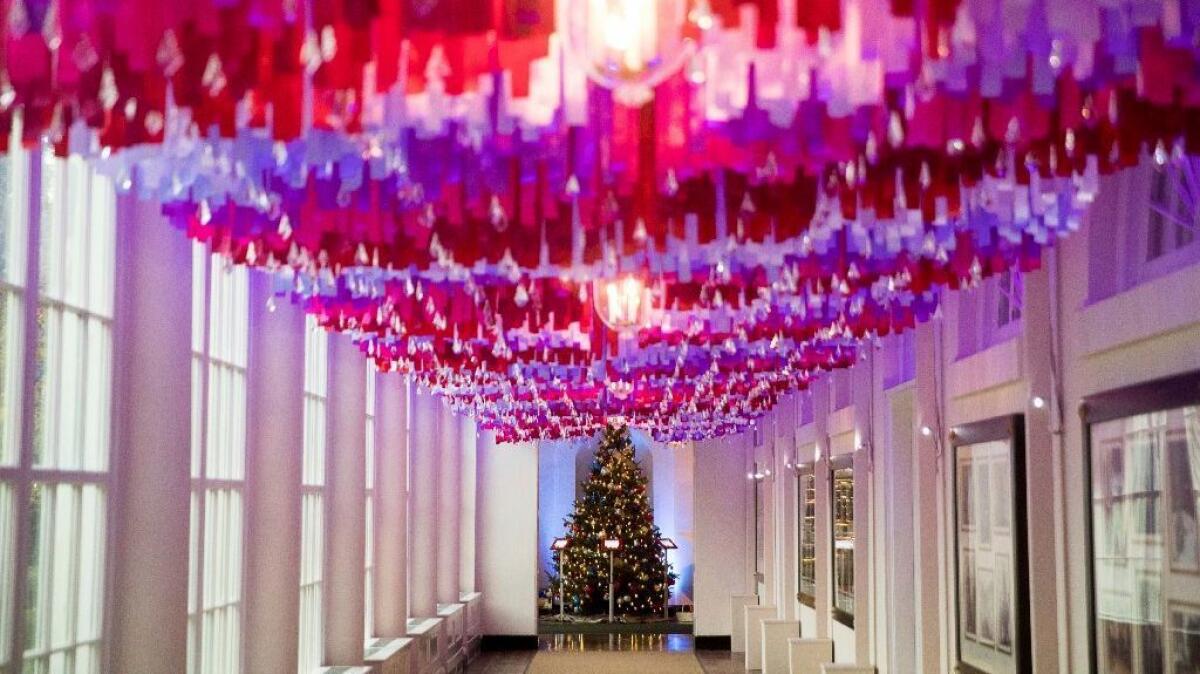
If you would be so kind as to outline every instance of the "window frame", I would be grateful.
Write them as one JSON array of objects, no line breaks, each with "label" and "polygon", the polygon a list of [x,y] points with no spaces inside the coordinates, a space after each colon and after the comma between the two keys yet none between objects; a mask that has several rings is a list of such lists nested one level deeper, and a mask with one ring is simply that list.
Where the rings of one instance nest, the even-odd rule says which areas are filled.
[{"label": "window frame", "polygon": [[[300,499],[301,519],[300,620],[297,636],[297,670],[299,674],[306,674],[313,668],[322,666],[325,658],[324,638],[328,601],[325,585],[328,567],[328,549],[329,501],[327,494],[330,444],[329,439],[329,374],[330,370],[328,334],[316,321],[312,315],[305,315],[305,352],[303,395],[304,406],[303,413],[304,435],[301,449],[301,470]],[[309,560],[319,568],[318,580],[305,581],[305,556],[311,534],[319,536],[318,560]],[[318,594],[316,612],[317,623],[312,634],[306,633],[305,614],[305,591],[315,587]],[[306,637],[315,639],[317,660],[315,664],[306,663],[304,649]],[[319,520],[311,532],[306,519],[313,501],[318,501]],[[309,460],[320,457],[319,478],[309,475]],[[312,453],[308,445],[311,437],[314,442],[319,435],[321,445],[318,451]],[[309,418],[310,411],[319,406],[321,418],[318,424]],[[313,430],[319,431],[318,435],[311,435]]]},{"label": "window frame", "polygon": [[[206,672],[204,642],[206,614],[235,607],[239,617],[236,635],[238,671],[245,671],[245,583],[247,567],[248,531],[247,520],[248,458],[249,290],[248,270],[242,267],[224,267],[222,259],[207,244],[193,243],[192,269],[193,309],[192,365],[193,369],[193,397],[198,393],[198,409],[193,409],[193,443],[189,468],[190,507],[189,556],[189,587],[187,672]],[[239,493],[241,510],[238,591],[238,600],[206,608],[205,591],[208,585],[207,555],[209,499],[213,491],[230,491]],[[242,425],[240,477],[212,477],[209,458],[215,442],[210,433],[214,422],[212,377],[217,368],[241,376]],[[215,354],[214,341],[218,339],[217,332],[238,330],[240,364],[234,361],[230,354]],[[232,284],[225,288],[235,305],[230,317],[216,316],[220,309],[229,309],[213,299],[216,283]],[[242,320],[240,324],[225,324],[229,318]],[[196,295],[196,283],[200,283],[202,298]],[[227,274],[231,277],[218,280],[217,274]],[[196,619],[196,633],[192,633],[192,620]],[[194,306],[197,299],[202,306]]]},{"label": "window frame", "polygon": [[[1021,334],[1024,318],[1024,284],[1023,273],[1016,267],[983,278],[974,288],[967,288],[957,294],[958,310],[958,335],[955,359],[962,360],[1014,339]],[[1003,301],[1008,303],[1006,314],[1008,320],[1003,323],[999,321]]]},{"label": "window frame", "polygon": [[[1153,161],[1146,161],[1149,177],[1144,219],[1138,222],[1141,226],[1138,249],[1137,270],[1134,281],[1136,285],[1171,272],[1200,258],[1200,217],[1188,233],[1189,241],[1179,242],[1180,231],[1187,231],[1187,226],[1165,221],[1170,215],[1161,211],[1164,205],[1158,202],[1155,192],[1161,183],[1171,203],[1165,205],[1169,210],[1177,212],[1183,199],[1178,190],[1181,178],[1171,178],[1184,170],[1176,164],[1179,160],[1172,160],[1162,166]],[[1158,253],[1152,257],[1151,242],[1158,226],[1157,234],[1161,241]],[[1200,159],[1188,157],[1184,161],[1200,163]],[[1167,245],[1166,240],[1173,233],[1176,240]],[[1193,211],[1200,210],[1200,205],[1193,203]],[[1189,170],[1198,171],[1200,167],[1192,166]]]},{"label": "window frame", "polygon": [[1024,415],[1014,414],[957,426],[951,433],[951,488],[950,521],[953,550],[952,596],[954,606],[951,619],[954,624],[953,654],[956,668],[967,674],[987,674],[963,660],[960,586],[961,566],[959,558],[959,506],[958,452],[961,447],[1002,440],[1009,440],[1012,519],[1013,619],[1013,658],[1016,672],[1032,671],[1032,653],[1031,649],[1027,514],[1025,479],[1025,428]]},{"label": "window frame", "polygon": [[[829,525],[830,541],[829,545],[830,577],[830,587],[829,608],[833,620],[853,630],[856,623],[854,613],[843,610],[837,604],[838,595],[837,534],[836,482],[838,471],[847,470],[851,471],[851,487],[850,518],[852,535],[856,539],[857,535],[854,511],[857,494],[856,473],[854,463],[854,455],[850,453],[830,458],[828,463],[829,511],[830,516]],[[852,602],[857,599],[857,576],[851,570]],[[856,549],[851,548],[851,569],[854,564]]]},{"label": "window frame", "polygon": [[[817,581],[816,564],[817,559],[816,546],[817,531],[816,486],[816,463],[812,462],[798,465],[796,470],[797,492],[797,600],[802,604],[815,610]],[[807,523],[811,523],[812,569],[811,578],[806,579],[804,574],[805,560],[804,554],[806,542],[805,533]],[[805,480],[811,481],[812,501],[807,500],[805,494]],[[812,593],[803,592],[806,581],[812,589]],[[811,516],[806,512],[811,504]]]},{"label": "window frame", "polygon": [[[0,160],[8,163],[7,180],[12,181],[18,168],[23,181],[17,194],[9,181],[8,221],[21,267],[0,279],[0,291],[20,303],[14,315],[19,317],[4,357],[13,368],[11,391],[21,394],[10,408],[16,418],[7,441],[15,440],[13,463],[0,465],[0,482],[9,489],[12,545],[6,561],[8,578],[0,577],[0,590],[12,592],[0,622],[8,652],[0,666],[14,672],[23,671],[33,662],[65,652],[72,670],[83,647],[91,647],[97,671],[105,671],[109,654],[110,605],[109,600],[115,550],[108,536],[113,530],[117,434],[113,414],[117,375],[116,325],[117,271],[114,264],[118,225],[116,189],[108,179],[78,157],[59,158],[40,146],[25,150],[16,142]],[[41,486],[43,498],[57,500],[60,487],[74,487],[70,511],[39,509],[39,525],[61,526],[65,517],[74,529],[69,541],[73,555],[64,565],[60,557],[48,562],[51,595],[43,599],[53,606],[39,618],[50,639],[65,630],[70,634],[69,644],[53,644],[32,653],[28,619],[31,609],[29,580],[39,543],[32,539],[33,490]],[[104,432],[102,463],[88,466],[87,447],[98,443],[92,435],[79,448],[76,465],[61,465],[58,454],[37,457],[40,446],[64,442],[57,436],[60,417],[38,422],[39,405],[60,405],[73,393],[75,401],[97,395],[96,375],[106,398],[99,410],[83,409],[75,420],[76,441],[94,432]],[[77,375],[74,392],[59,389],[63,360],[70,348],[78,350],[74,357],[90,367]],[[70,314],[79,323],[73,344],[63,344],[63,319]],[[66,592],[74,608],[65,627],[60,621],[60,592]],[[99,557],[86,569],[80,547],[90,540]],[[81,639],[80,622],[91,621],[96,635]],[[98,347],[106,357],[99,372],[90,368]],[[85,599],[79,596],[83,582],[89,584],[94,596]],[[54,577],[66,571],[65,591]],[[49,536],[51,546],[63,543],[56,533]],[[67,274],[79,274],[72,290]],[[60,275],[61,288],[47,286]],[[51,162],[56,162],[51,176],[46,173]],[[59,198],[82,193],[79,199]],[[61,267],[47,271],[47,263]],[[46,237],[53,231],[61,240]]]}]

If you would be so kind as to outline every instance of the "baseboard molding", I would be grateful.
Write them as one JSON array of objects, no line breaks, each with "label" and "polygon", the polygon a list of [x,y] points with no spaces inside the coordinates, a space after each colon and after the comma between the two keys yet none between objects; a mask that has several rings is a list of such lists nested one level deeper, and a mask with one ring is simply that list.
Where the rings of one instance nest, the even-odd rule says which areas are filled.
[{"label": "baseboard molding", "polygon": [[480,650],[489,652],[506,651],[537,650],[539,642],[537,635],[482,635],[480,643]]},{"label": "baseboard molding", "polygon": [[731,636],[727,635],[698,635],[694,637],[694,645],[697,650],[722,650],[727,651],[731,650]]}]

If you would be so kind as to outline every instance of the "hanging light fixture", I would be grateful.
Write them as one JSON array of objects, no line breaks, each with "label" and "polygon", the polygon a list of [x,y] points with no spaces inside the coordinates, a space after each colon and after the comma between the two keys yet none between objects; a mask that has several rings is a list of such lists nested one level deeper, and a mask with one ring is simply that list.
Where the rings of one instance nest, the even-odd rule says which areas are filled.
[{"label": "hanging light fixture", "polygon": [[610,328],[619,332],[626,332],[647,324],[653,307],[652,290],[636,275],[626,275],[616,278],[595,280],[592,295],[595,309],[602,322]]},{"label": "hanging light fixture", "polygon": [[612,90],[617,100],[631,106],[642,105],[651,99],[655,87],[680,70],[697,51],[695,35],[713,27],[713,16],[707,0],[584,0],[570,3],[566,20],[566,45],[594,82]]}]

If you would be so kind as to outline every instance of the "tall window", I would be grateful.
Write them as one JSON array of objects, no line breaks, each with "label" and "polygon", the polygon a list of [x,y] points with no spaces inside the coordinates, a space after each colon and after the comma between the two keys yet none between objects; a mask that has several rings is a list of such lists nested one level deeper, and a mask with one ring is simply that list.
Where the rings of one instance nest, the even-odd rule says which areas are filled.
[{"label": "tall window", "polygon": [[1195,240],[1197,228],[1200,224],[1200,210],[1196,201],[1200,196],[1200,179],[1197,159],[1190,158],[1183,160],[1170,162],[1164,166],[1156,168],[1151,179],[1149,214],[1146,242],[1146,261],[1153,261],[1190,245]]},{"label": "tall window", "polygon": [[26,269],[25,262],[29,192],[29,159],[18,143],[13,143],[9,155],[0,158],[0,671],[9,672],[12,663],[15,601],[16,537],[18,518],[16,505],[18,485],[23,482],[24,472],[19,469],[25,454],[21,451],[23,334],[25,306]]},{"label": "tall window", "polygon": [[326,462],[326,420],[328,373],[328,338],[324,331],[310,315],[306,320],[305,343],[303,458],[302,462],[300,612],[298,671],[304,674],[320,666],[323,660],[324,608],[322,589],[325,555],[325,538],[324,531],[325,509],[324,497]]},{"label": "tall window", "polygon": [[799,538],[798,542],[799,554],[799,578],[798,589],[800,601],[811,607],[815,607],[816,569],[816,482],[812,467],[810,466],[798,475]]},{"label": "tall window", "polygon": [[1088,302],[1097,302],[1200,262],[1200,235],[1200,159],[1193,157],[1173,159],[1160,166],[1151,157],[1145,157],[1136,168],[1120,172],[1114,179],[1114,189],[1104,190],[1099,197],[1085,233],[1088,243]]},{"label": "tall window", "polygon": [[[115,198],[111,183],[77,158],[63,160],[46,153],[31,155],[15,147],[0,163],[0,462],[0,672],[99,672],[100,666],[108,473],[111,437],[113,275]],[[36,262],[25,258],[31,235],[39,242]],[[30,218],[33,204],[40,204],[40,218]],[[24,339],[30,327],[35,341],[31,345]]]},{"label": "tall window", "polygon": [[1023,303],[1023,277],[1019,270],[1010,269],[987,278],[976,288],[959,294],[959,358],[967,357],[1013,338],[1020,334]]},{"label": "tall window", "polygon": [[375,629],[374,614],[375,559],[375,486],[376,464],[375,428],[376,390],[376,373],[374,363],[368,358],[366,365],[367,370],[366,379],[365,459],[365,563],[364,634],[367,639],[373,638]]},{"label": "tall window", "polygon": [[241,670],[241,619],[246,427],[246,380],[248,329],[248,282],[246,269],[232,267],[198,243],[193,246],[192,401],[192,424],[188,650],[188,673],[233,673]]},{"label": "tall window", "polygon": [[854,478],[852,464],[852,457],[844,457],[833,462],[832,478],[832,512],[833,572],[834,590],[833,605],[835,618],[853,628],[855,587],[854,564],[855,536],[854,525]]}]

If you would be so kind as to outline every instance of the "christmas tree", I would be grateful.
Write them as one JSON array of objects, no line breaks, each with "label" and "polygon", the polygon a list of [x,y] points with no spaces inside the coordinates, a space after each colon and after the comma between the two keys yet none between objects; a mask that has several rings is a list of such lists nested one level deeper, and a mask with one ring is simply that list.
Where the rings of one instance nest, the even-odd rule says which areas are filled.
[{"label": "christmas tree", "polygon": [[[564,594],[567,611],[577,614],[599,614],[608,612],[609,553],[602,544],[605,539],[616,538],[622,543],[614,556],[615,613],[621,615],[639,615],[662,614],[666,587],[676,577],[668,572],[660,543],[661,532],[655,524],[647,490],[647,479],[635,459],[633,446],[627,428],[608,426],[603,433],[582,497],[576,500],[574,511],[564,522],[568,540],[564,565],[558,567],[565,582]],[[559,563],[561,552],[555,551],[555,561]]]}]

